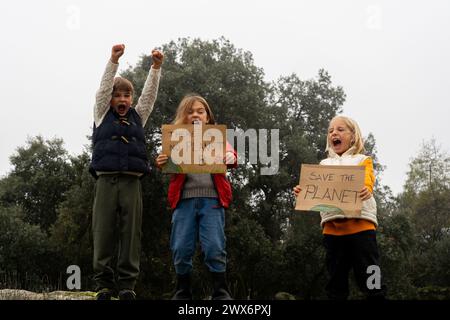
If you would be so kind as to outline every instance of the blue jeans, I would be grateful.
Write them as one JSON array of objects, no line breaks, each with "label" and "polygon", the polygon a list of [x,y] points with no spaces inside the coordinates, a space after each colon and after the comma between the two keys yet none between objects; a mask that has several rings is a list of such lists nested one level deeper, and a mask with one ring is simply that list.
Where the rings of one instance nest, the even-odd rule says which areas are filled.
[{"label": "blue jeans", "polygon": [[204,262],[211,272],[225,272],[226,268],[226,254],[225,247],[226,239],[224,230],[225,224],[225,213],[217,198],[198,197],[194,198],[181,199],[173,213],[172,220],[172,229],[170,242],[176,273],[180,275],[186,274],[192,272],[192,259],[195,253],[198,238],[204,255]]}]

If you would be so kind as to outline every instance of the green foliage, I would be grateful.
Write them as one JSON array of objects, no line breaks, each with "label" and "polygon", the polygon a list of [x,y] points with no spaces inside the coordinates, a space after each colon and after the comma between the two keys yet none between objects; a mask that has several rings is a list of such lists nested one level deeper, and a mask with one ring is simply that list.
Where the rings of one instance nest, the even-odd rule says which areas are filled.
[{"label": "green foliage", "polygon": [[[4,277],[10,272],[23,275],[28,272],[30,276],[36,274],[45,275],[49,270],[49,259],[53,260],[54,253],[46,235],[37,225],[32,225],[24,221],[24,214],[22,208],[17,205],[12,207],[0,207],[0,276]],[[19,277],[15,276],[14,282],[19,286],[24,284],[29,278]]]},{"label": "green foliage", "polygon": [[419,298],[439,297],[433,293],[430,293],[429,286],[436,286],[430,291],[437,292],[450,287],[450,280],[448,276],[448,269],[450,253],[449,241],[450,219],[450,169],[449,164],[450,156],[438,146],[435,139],[423,144],[417,156],[411,160],[410,167],[405,184],[404,192],[400,194],[397,200],[397,211],[411,221],[411,228],[410,232],[413,236],[415,246],[410,246],[408,257],[411,283],[418,288],[424,288],[418,290]]},{"label": "green foliage", "polygon": [[388,289],[388,296],[392,299],[410,299],[415,297],[415,289],[412,284],[411,255],[411,251],[415,246],[413,228],[410,219],[403,214],[395,214],[387,216],[379,215],[379,221],[378,244],[382,269],[382,273],[383,281]]},{"label": "green foliage", "polygon": [[[150,298],[155,297],[161,297],[169,292],[173,289],[172,279],[174,271],[173,271],[171,255],[169,244],[171,213],[168,208],[166,199],[167,195],[167,176],[162,174],[157,170],[153,170],[150,175],[146,177],[142,180],[143,191],[143,219],[142,232],[143,230],[141,245],[142,250],[141,255],[141,269],[140,278],[136,292],[142,296]],[[148,147],[152,147],[151,143]]]},{"label": "green foliage", "polygon": [[[384,171],[385,167],[382,165],[380,163],[377,156],[376,140],[372,133],[369,133],[367,137],[364,140],[364,146],[366,150],[365,154],[371,157],[373,162],[373,165],[376,176],[378,176]],[[378,180],[377,179],[376,183],[378,186],[380,184]]]},{"label": "green foliage", "polygon": [[410,163],[410,170],[407,175],[404,191],[399,198],[399,203],[403,211],[409,215],[413,221],[415,228],[415,232],[418,236],[421,244],[427,246],[441,239],[450,227],[450,156],[439,147],[434,139],[429,142],[424,143],[419,153]]},{"label": "green foliage", "polygon": [[[231,128],[257,128],[258,118],[266,118],[267,107],[264,100],[267,93],[267,86],[264,82],[262,69],[258,68],[254,65],[251,53],[238,50],[227,40],[222,38],[212,41],[202,41],[198,39],[181,39],[177,42],[171,42],[162,46],[165,54],[164,70],[158,94],[158,99],[155,105],[155,110],[148,122],[148,130],[159,133],[161,124],[170,123],[174,118],[176,109],[183,96],[189,93],[195,92],[203,96],[211,106],[218,123],[226,124]],[[126,71],[121,75],[134,82],[137,96],[142,89],[151,61],[150,56],[143,56],[135,68]],[[260,117],[254,117],[256,113]]]},{"label": "green foliage", "polygon": [[418,291],[418,299],[423,300],[450,300],[450,289],[449,287],[429,286],[425,286],[427,287],[419,288]]},{"label": "green foliage", "polygon": [[423,143],[422,147],[418,154],[410,163],[410,169],[407,175],[407,179],[404,186],[405,192],[414,195],[422,191],[430,189],[435,190],[448,189],[450,186],[450,157],[447,152],[443,151],[434,139]]},{"label": "green foliage", "polygon": [[284,267],[285,273],[283,277],[283,283],[287,291],[293,293],[300,299],[310,300],[311,299],[321,299],[325,298],[325,293],[324,289],[327,277],[325,263],[325,251],[322,244],[322,235],[320,225],[320,218],[316,211],[307,213],[297,213],[292,217],[287,240],[284,246],[284,252],[285,262]]},{"label": "green foliage", "polygon": [[67,265],[76,264],[84,271],[91,270],[92,258],[92,243],[91,230],[92,208],[94,197],[94,180],[88,171],[90,160],[90,155],[85,152],[80,155],[71,159],[72,167],[76,178],[73,180],[73,184],[66,193],[66,199],[59,205],[58,212],[58,217],[55,223],[50,229],[51,239],[57,250],[60,257],[63,257]]},{"label": "green foliage", "polygon": [[450,226],[450,189],[445,189],[438,191],[432,189],[423,191],[418,194],[414,204],[415,206],[413,217],[415,223],[416,233],[420,236],[423,243],[427,243],[440,240],[446,233]]},{"label": "green foliage", "polygon": [[24,220],[32,224],[37,224],[41,226],[43,230],[47,231],[52,224],[56,221],[58,205],[65,199],[66,193],[72,182],[73,176],[67,152],[63,147],[63,141],[60,139],[44,140],[40,135],[36,137],[28,139],[26,147],[19,147],[14,155],[10,157],[11,163],[14,168],[10,174],[3,180],[0,186],[0,203],[7,206],[12,205],[20,205],[24,211]]},{"label": "green foliage", "polygon": [[412,260],[414,268],[413,281],[414,285],[420,288],[421,287],[433,286],[437,287],[450,288],[450,273],[448,268],[450,260],[450,235],[446,235],[446,236],[435,242],[426,249],[419,250],[413,254]]},{"label": "green foliage", "polygon": [[235,297],[241,299],[252,298],[259,298],[272,299],[275,293],[273,288],[280,282],[283,271],[282,264],[282,253],[277,246],[273,246],[263,229],[256,221],[243,217],[236,217],[234,223],[227,229],[227,246],[229,253],[229,259],[230,283]]},{"label": "green foliage", "polygon": [[[272,93],[271,102],[274,106],[279,106],[287,110],[288,118],[293,126],[298,126],[302,130],[310,145],[317,150],[317,158],[321,159],[325,156],[324,152],[326,144],[326,138],[329,121],[341,111],[341,107],[345,101],[345,94],[342,87],[334,87],[331,81],[331,77],[325,70],[321,69],[318,74],[318,78],[305,81],[299,79],[297,75],[293,74],[289,76],[281,77],[277,82],[273,84],[274,89]],[[282,119],[283,122],[287,119]]]}]

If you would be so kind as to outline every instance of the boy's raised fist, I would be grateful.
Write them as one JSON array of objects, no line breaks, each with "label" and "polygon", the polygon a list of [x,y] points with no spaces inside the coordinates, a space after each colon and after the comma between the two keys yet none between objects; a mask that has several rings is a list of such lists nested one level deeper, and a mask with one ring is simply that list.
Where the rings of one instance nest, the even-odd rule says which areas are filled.
[{"label": "boy's raised fist", "polygon": [[123,54],[125,49],[125,45],[123,44],[117,44],[112,47],[111,54],[111,61],[116,64],[117,64],[119,59]]},{"label": "boy's raised fist", "polygon": [[159,69],[163,61],[164,57],[163,53],[160,51],[156,49],[153,49],[151,55],[152,53],[152,56],[153,64],[152,64],[154,69]]}]

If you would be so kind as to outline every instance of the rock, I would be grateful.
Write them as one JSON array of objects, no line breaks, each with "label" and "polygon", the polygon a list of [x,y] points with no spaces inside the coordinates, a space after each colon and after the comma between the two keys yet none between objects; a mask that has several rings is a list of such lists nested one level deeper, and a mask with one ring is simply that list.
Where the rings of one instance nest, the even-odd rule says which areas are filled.
[{"label": "rock", "polygon": [[275,296],[275,300],[296,300],[294,296],[292,294],[285,292],[278,292]]},{"label": "rock", "polygon": [[86,292],[66,291],[55,291],[51,292],[37,293],[29,291],[16,289],[4,289],[0,291],[0,300],[95,300],[95,292],[85,291]]}]

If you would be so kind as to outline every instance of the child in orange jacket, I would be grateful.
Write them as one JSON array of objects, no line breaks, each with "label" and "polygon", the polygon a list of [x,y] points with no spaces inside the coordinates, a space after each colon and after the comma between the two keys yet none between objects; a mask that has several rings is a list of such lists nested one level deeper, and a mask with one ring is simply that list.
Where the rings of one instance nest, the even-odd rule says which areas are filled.
[{"label": "child in orange jacket", "polygon": [[[323,229],[324,243],[326,250],[326,263],[330,276],[326,290],[329,298],[341,300],[347,299],[349,293],[348,284],[348,276],[351,268],[354,272],[356,281],[361,291],[365,293],[368,298],[384,298],[385,288],[379,280],[378,285],[373,286],[368,279],[372,274],[373,270],[379,270],[379,254],[376,240],[377,214],[376,203],[372,193],[375,181],[372,159],[364,154],[364,145],[360,129],[356,122],[348,117],[337,116],[330,121],[328,130],[327,145],[328,157],[320,162],[321,165],[359,165],[365,167],[365,187],[361,190],[360,195],[363,204],[361,216],[357,217],[347,218],[343,215],[335,212],[321,212],[321,225]],[[298,184],[293,190],[297,197],[302,190]]]}]

